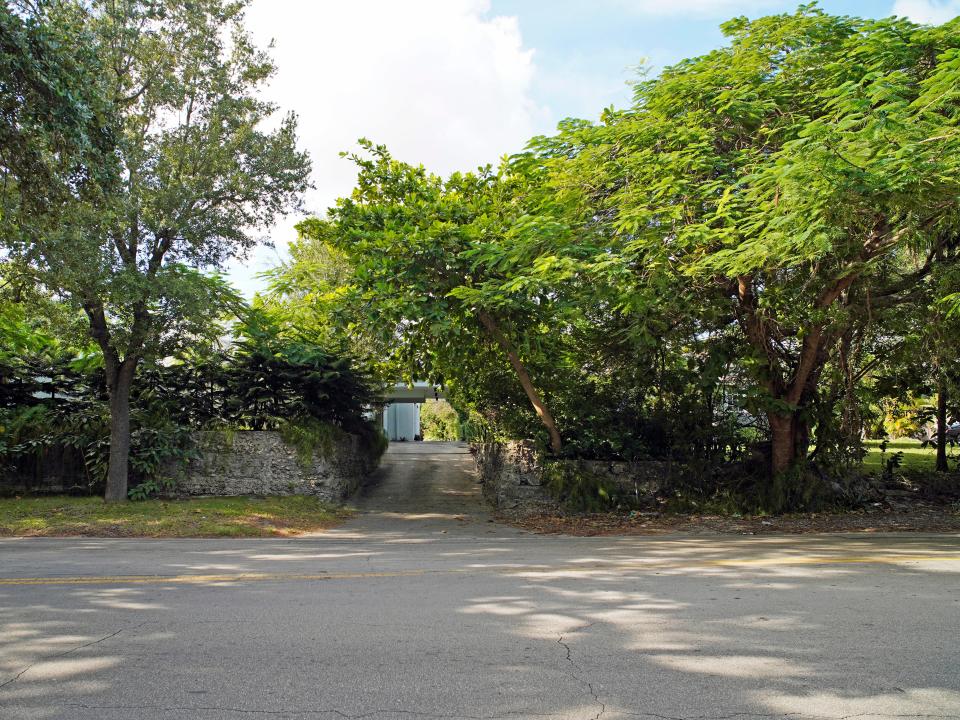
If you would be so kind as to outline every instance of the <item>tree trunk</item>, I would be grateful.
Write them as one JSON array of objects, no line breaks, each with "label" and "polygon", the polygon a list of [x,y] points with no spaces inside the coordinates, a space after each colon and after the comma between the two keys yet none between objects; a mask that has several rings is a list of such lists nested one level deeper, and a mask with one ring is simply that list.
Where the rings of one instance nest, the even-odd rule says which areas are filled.
[{"label": "tree trunk", "polygon": [[559,453],[562,449],[562,441],[553,417],[534,386],[526,369],[512,345],[489,314],[478,310],[477,315],[484,327],[507,355],[523,389],[541,421],[546,428],[550,438],[550,446],[554,453]]},{"label": "tree trunk", "polygon": [[936,461],[935,469],[939,472],[948,472],[948,468],[946,452],[947,418],[947,391],[946,384],[942,378],[941,378],[938,384],[937,423],[937,438]]},{"label": "tree trunk", "polygon": [[109,379],[110,421],[110,445],[108,470],[106,483],[105,500],[110,502],[127,500],[129,455],[131,442],[130,431],[130,393],[137,360],[132,358],[128,358],[121,362]]},{"label": "tree trunk", "polygon": [[771,474],[775,477],[787,470],[794,462],[796,454],[796,434],[794,424],[794,416],[768,413],[768,420],[771,432]]}]

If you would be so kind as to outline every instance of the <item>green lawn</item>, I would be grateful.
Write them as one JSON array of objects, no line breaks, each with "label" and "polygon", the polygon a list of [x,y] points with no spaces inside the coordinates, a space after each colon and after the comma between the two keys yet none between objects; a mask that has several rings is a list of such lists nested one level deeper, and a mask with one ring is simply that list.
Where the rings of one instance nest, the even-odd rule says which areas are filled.
[{"label": "green lawn", "polygon": [[[868,452],[864,459],[863,465],[864,469],[870,472],[881,471],[883,463],[899,451],[903,452],[900,468],[901,472],[920,474],[934,472],[935,464],[936,450],[930,447],[920,448],[921,442],[913,439],[899,439],[888,442],[885,455],[880,452],[881,441],[875,440],[866,441]],[[951,469],[956,468],[956,461],[957,449],[948,447],[947,451]]]},{"label": "green lawn", "polygon": [[55,496],[34,498],[0,498],[0,536],[54,536],[77,535],[107,537],[257,537],[298,534],[332,527],[349,516],[349,512],[307,496],[258,498],[246,497],[202,498],[183,500],[151,500],[109,504],[98,498],[83,498]]}]

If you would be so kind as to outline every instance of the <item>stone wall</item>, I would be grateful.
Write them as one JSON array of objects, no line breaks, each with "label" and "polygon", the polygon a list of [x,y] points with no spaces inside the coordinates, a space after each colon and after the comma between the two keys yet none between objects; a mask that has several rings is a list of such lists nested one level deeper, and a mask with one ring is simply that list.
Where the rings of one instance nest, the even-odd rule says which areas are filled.
[{"label": "stone wall", "polygon": [[626,505],[633,507],[655,506],[658,497],[669,485],[677,468],[669,463],[660,461],[625,462],[590,460],[572,460],[554,461],[545,466],[533,443],[526,441],[514,441],[503,443],[476,444],[472,448],[483,487],[483,494],[496,508],[507,511],[522,512],[555,509],[560,505],[547,486],[547,473],[562,471],[577,473],[607,488]]},{"label": "stone wall", "polygon": [[557,505],[543,485],[543,475],[539,457],[533,443],[524,441],[475,444],[471,447],[478,469],[484,497],[499,510],[525,510],[548,509]]},{"label": "stone wall", "polygon": [[613,488],[623,503],[632,507],[646,507],[655,505],[660,494],[667,488],[678,469],[677,465],[666,461],[648,460],[632,462],[612,461],[582,460],[576,462],[576,467],[587,474],[600,480],[607,486]]},{"label": "stone wall", "polygon": [[186,466],[168,473],[176,480],[174,495],[213,495],[217,496],[250,495],[272,496],[279,495],[309,494],[331,502],[341,501],[354,493],[363,479],[376,468],[380,458],[358,436],[346,435],[331,441],[329,447],[315,452],[312,459],[307,459],[283,441],[279,432],[263,431],[197,432],[196,440],[199,456]]}]

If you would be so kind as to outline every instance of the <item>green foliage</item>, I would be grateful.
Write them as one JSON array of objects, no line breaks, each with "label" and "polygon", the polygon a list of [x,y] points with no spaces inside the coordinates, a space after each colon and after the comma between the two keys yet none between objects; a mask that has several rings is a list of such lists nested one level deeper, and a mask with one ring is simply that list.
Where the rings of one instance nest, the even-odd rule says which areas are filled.
[{"label": "green foliage", "polygon": [[552,496],[564,506],[574,511],[594,512],[629,507],[624,502],[625,498],[620,497],[613,485],[579,467],[574,463],[561,461],[544,464],[542,470],[544,484]]},{"label": "green foliage", "polygon": [[4,148],[0,162],[0,217],[7,228],[30,227],[37,218],[51,215],[57,206],[75,196],[85,196],[99,184],[115,181],[117,168],[112,159],[117,140],[109,114],[106,86],[107,70],[88,27],[86,11],[82,3],[12,0],[0,6],[0,147]]},{"label": "green foliage", "polygon": [[[307,443],[329,455],[331,439],[346,432],[358,434],[374,453],[383,453],[383,438],[366,417],[374,393],[365,375],[353,371],[351,363],[301,339],[286,338],[263,314],[252,312],[236,330],[244,336],[227,351],[195,352],[172,363],[145,366],[132,395],[130,471],[135,485],[129,497],[139,499],[170,490],[180,468],[197,455],[191,438],[194,430],[212,428],[299,429],[303,442],[292,441],[297,448]],[[109,417],[106,378],[101,364],[89,363],[81,351],[66,349],[40,329],[31,327],[16,307],[0,306],[0,346],[15,352],[0,352],[0,470],[28,474],[46,455],[67,452],[85,472],[79,493],[103,489],[109,458]]]},{"label": "green foliage", "polygon": [[[880,430],[886,410],[933,397],[960,397],[954,363],[960,264],[960,20],[931,28],[900,19],[871,20],[832,16],[809,4],[789,14],[725,23],[726,45],[637,83],[632,106],[605,112],[599,124],[570,119],[498,167],[439,177],[364,139],[349,159],[359,170],[356,189],[322,217],[301,222],[289,262],[271,274],[272,293],[242,322],[237,345],[229,351],[189,352],[222,332],[215,319],[236,305],[220,278],[200,272],[250,248],[256,229],[296,202],[306,183],[307,159],[296,151],[292,118],[271,134],[257,128],[273,109],[254,92],[272,68],[241,30],[242,3],[200,2],[64,5],[2,17],[0,77],[22,94],[4,99],[16,120],[2,131],[51,167],[49,185],[62,184],[109,146],[118,170],[87,174],[67,201],[27,212],[19,197],[26,175],[9,163],[4,232],[15,289],[54,288],[86,313],[104,358],[101,396],[143,361],[142,388],[133,391],[134,407],[157,408],[187,426],[279,427],[305,422],[363,434],[377,381],[426,380],[443,385],[462,418],[425,411],[428,434],[476,439],[532,438],[561,458],[666,459],[692,469],[683,496],[704,503],[751,505],[769,511],[830,504],[830,483],[855,471],[863,456],[862,432]],[[19,353],[33,354],[70,322],[47,312],[43,323],[0,313],[1,361],[25,377]],[[98,63],[121,66],[133,63],[103,95],[94,82],[85,96],[60,92],[79,64],[99,78]],[[557,492],[582,504],[604,498],[590,478],[557,478]],[[66,33],[88,36],[96,58],[46,41]],[[21,97],[48,109],[73,99],[51,127]],[[9,407],[32,404],[28,384],[8,387]],[[913,432],[918,416],[896,411],[897,432]],[[91,117],[111,119],[104,137],[90,137]],[[226,53],[221,25],[236,29],[233,52]],[[8,427],[29,428],[40,418],[6,418]],[[68,148],[62,168],[48,150],[60,143]],[[293,443],[323,444],[309,427]],[[63,77],[43,59],[62,55]],[[179,358],[172,368],[156,363],[162,356]],[[138,87],[153,72],[163,81]]]},{"label": "green foliage", "polygon": [[[278,427],[284,442],[296,450],[298,461],[305,466],[311,465],[317,456],[329,458],[333,457],[336,443],[344,441],[349,437],[345,431],[336,425],[311,417],[297,417],[284,422]],[[378,460],[387,448],[389,442],[382,429],[374,422],[368,420],[361,424],[355,425],[353,431],[358,437],[364,453]]]},{"label": "green foliage", "polygon": [[955,499],[960,497],[960,452],[955,446],[947,449],[948,472],[936,472],[936,447],[925,447],[917,440],[902,439],[882,442],[873,441],[869,442],[869,451],[864,460],[863,470],[887,485],[916,492],[918,496],[933,500],[942,499]]},{"label": "green foliage", "polygon": [[352,356],[363,369],[379,379],[388,380],[392,375],[385,365],[391,354],[368,333],[351,331],[354,326],[363,326],[366,319],[363,310],[352,306],[347,300],[347,288],[352,280],[354,269],[347,254],[333,247],[329,240],[330,224],[309,217],[298,225],[298,240],[289,244],[290,260],[264,274],[269,281],[269,293],[257,300],[259,307],[286,331],[294,332],[341,354]]},{"label": "green foliage", "polygon": [[891,482],[895,479],[897,472],[903,463],[904,454],[903,451],[897,451],[884,459],[883,463],[882,478],[887,482]]},{"label": "green foliage", "polygon": [[349,511],[332,506],[312,496],[295,496],[259,498],[245,497],[195,498],[186,500],[152,499],[127,504],[107,503],[98,498],[55,497],[0,499],[0,536],[64,536],[119,537],[264,537],[287,536],[329,528],[349,516]]},{"label": "green foliage", "polygon": [[[30,403],[23,402],[0,408],[0,468],[8,472],[28,474],[46,456],[58,457],[65,463],[71,455],[84,471],[82,483],[73,489],[79,493],[102,492],[109,458],[109,417],[104,395],[102,372],[91,376],[77,375],[61,376],[55,381],[45,378],[43,395],[31,399]],[[151,493],[167,481],[161,479],[196,455],[188,426],[175,425],[155,405],[138,403],[132,414],[133,426],[131,437],[130,468],[134,482],[151,483]],[[19,384],[23,378],[6,376],[6,380]],[[140,488],[138,496],[148,492],[146,488]],[[56,390],[49,393],[54,382]]]},{"label": "green foliage", "polygon": [[883,406],[954,391],[955,336],[950,313],[960,280],[960,21],[927,28],[902,19],[869,20],[832,16],[809,4],[792,13],[726,23],[726,46],[680,63],[637,85],[632,107],[604,112],[599,124],[570,119],[498,168],[440,178],[365,140],[350,158],[359,168],[357,189],[322,218],[303,224],[293,263],[282,272],[293,315],[304,296],[326,334],[360,337],[371,356],[389,357],[394,376],[442,382],[455,405],[468,411],[467,438],[547,438],[517,378],[522,364],[560,431],[565,458],[667,459],[689,467],[703,479],[683,491],[702,500],[771,510],[829,505],[832,484],[855,475],[863,454],[862,430],[879,424]]},{"label": "green foliage", "polygon": [[336,441],[344,440],[346,433],[336,426],[311,418],[301,418],[282,423],[279,427],[280,434],[285,443],[296,450],[298,459],[301,464],[308,466],[314,462],[316,455],[328,458],[332,456]]},{"label": "green foliage", "polygon": [[437,401],[429,400],[420,406],[420,424],[423,441],[455,441],[460,439],[460,420],[457,412],[449,403],[443,400]]},{"label": "green foliage", "polygon": [[372,458],[379,461],[388,448],[390,440],[383,428],[378,423],[371,423],[370,432],[361,437],[367,444]]},{"label": "green foliage", "polygon": [[528,183],[526,176],[481,167],[476,173],[455,173],[446,180],[393,158],[385,147],[361,140],[362,153],[349,156],[359,169],[358,185],[351,197],[339,200],[327,218],[300,225],[301,236],[344,256],[352,271],[338,291],[338,308],[346,308],[344,333],[365,337],[367,346],[381,350],[398,377],[408,380],[424,379],[456,387],[462,395],[480,383],[497,382],[528,417],[534,404],[548,434],[554,432],[545,402],[534,395],[550,381],[541,371],[559,360],[552,353],[555,336],[549,329],[566,305],[561,295],[524,276],[530,262],[567,237],[562,226],[544,222],[528,214],[525,200]]},{"label": "green foliage", "polygon": [[162,416],[158,417],[154,408],[146,408],[150,415],[137,408],[134,414],[135,424],[131,436],[131,453],[129,462],[133,477],[140,482],[127,492],[130,499],[138,500],[157,495],[168,494],[175,488],[178,473],[192,460],[199,456],[192,435],[193,428],[186,425],[175,424]]},{"label": "green foliage", "polygon": [[158,496],[169,494],[175,487],[176,483],[174,479],[163,477],[150,477],[131,488],[128,492],[129,499],[135,501],[143,501]]},{"label": "green foliage", "polygon": [[[638,84],[633,108],[605,114],[602,124],[566,123],[555,138],[537,138],[515,165],[545,168],[556,204],[591,244],[603,240],[600,252],[580,266],[625,320],[631,336],[681,362],[694,345],[734,344],[725,384],[743,383],[732,400],[742,412],[765,421],[759,428],[773,439],[772,468],[779,473],[808,455],[812,421],[836,422],[834,389],[824,394],[822,380],[837,368],[838,387],[850,400],[857,391],[857,370],[851,367],[865,327],[878,340],[898,306],[917,301],[916,294],[939,267],[950,267],[958,260],[960,103],[953,89],[960,79],[960,24],[924,29],[903,20],[872,21],[832,17],[809,5],[796,13],[727,23],[728,46],[667,69],[658,77]],[[850,422],[833,446],[852,449],[856,428]]]},{"label": "green foliage", "polygon": [[488,443],[500,440],[509,439],[498,435],[496,429],[490,422],[474,409],[470,409],[466,414],[466,419],[461,422],[460,432],[466,441],[472,443]]},{"label": "green foliage", "polygon": [[300,334],[285,335],[275,319],[259,311],[251,311],[237,329],[240,337],[229,353],[222,368],[226,396],[221,415],[232,424],[253,429],[271,429],[290,417],[312,417],[351,432],[364,426],[363,415],[375,400],[372,383],[366,374],[354,368],[352,358],[336,356]]},{"label": "green foliage", "polygon": [[[67,1],[23,5],[23,15],[7,12],[0,27],[32,32],[49,43],[30,45],[40,54],[60,46],[85,48],[77,52],[58,51],[54,58],[61,56],[96,79],[74,99],[52,76],[34,73],[42,60],[4,65],[0,45],[0,73],[8,72],[25,91],[36,88],[41,97],[62,89],[53,105],[70,110],[82,104],[80,130],[94,123],[85,113],[96,110],[96,124],[107,129],[110,144],[77,141],[69,166],[81,168],[79,185],[68,172],[50,175],[44,196],[58,196],[59,202],[41,207],[20,201],[28,189],[21,174],[9,171],[3,194],[14,209],[0,226],[0,244],[19,280],[63,297],[88,317],[90,334],[101,349],[114,427],[107,495],[116,501],[126,496],[129,396],[138,365],[180,353],[201,338],[222,333],[218,320],[238,299],[222,278],[209,272],[248,252],[277,215],[299,207],[301,193],[308,187],[309,159],[295,147],[296,120],[290,114],[269,130],[263,127],[277,110],[258,91],[274,69],[267,56],[253,45],[242,23],[246,3],[223,0],[139,0],[124,3]],[[34,146],[30,125],[15,125],[26,145]],[[14,102],[18,113],[28,118],[32,115]],[[47,128],[43,138],[58,136],[55,129]],[[56,150],[47,143],[39,152]]]},{"label": "green foliage", "polygon": [[[69,67],[81,82],[86,71],[110,83],[84,82],[84,88],[60,91],[65,98],[99,92],[99,96],[85,100],[77,113],[87,122],[94,104],[106,116],[95,120],[113,133],[115,142],[106,157],[87,148],[81,159],[98,168],[120,163],[114,178],[102,179],[89,195],[74,196],[56,212],[20,214],[1,236],[15,268],[34,283],[64,294],[98,326],[106,357],[162,357],[189,343],[236,299],[223,280],[196,270],[213,267],[253,246],[255,234],[286,206],[294,206],[306,183],[308,160],[293,147],[294,122],[290,118],[269,134],[257,127],[276,108],[253,97],[272,69],[267,57],[250,45],[241,23],[243,4],[206,0],[198,3],[99,3],[41,3],[39,16],[27,15],[35,30],[64,53],[68,47],[85,48]],[[230,34],[233,38],[230,50],[224,44]]]}]

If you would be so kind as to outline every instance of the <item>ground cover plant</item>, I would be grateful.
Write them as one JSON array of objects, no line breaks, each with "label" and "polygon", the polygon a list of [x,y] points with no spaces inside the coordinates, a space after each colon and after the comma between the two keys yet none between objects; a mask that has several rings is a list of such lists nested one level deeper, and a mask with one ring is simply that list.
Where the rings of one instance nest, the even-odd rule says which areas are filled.
[{"label": "ground cover plant", "polygon": [[[923,475],[931,473],[935,470],[937,448],[929,446],[923,447],[921,441],[911,438],[903,438],[891,441],[873,440],[865,442],[867,452],[863,460],[863,468],[870,472],[880,472],[886,467],[887,463],[894,455],[901,454],[898,469],[902,472]],[[957,459],[956,455],[948,452],[948,456],[953,462],[955,470]]]}]

